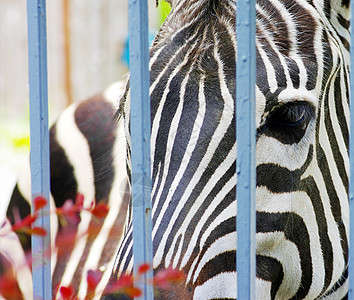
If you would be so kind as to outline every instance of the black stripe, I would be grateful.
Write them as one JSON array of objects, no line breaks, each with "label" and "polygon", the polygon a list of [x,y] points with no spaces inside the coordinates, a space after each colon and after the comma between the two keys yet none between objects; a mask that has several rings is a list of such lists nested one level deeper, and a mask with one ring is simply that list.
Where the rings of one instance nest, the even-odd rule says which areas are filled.
[{"label": "black stripe", "polygon": [[256,263],[257,269],[256,276],[265,280],[268,281],[272,282],[271,289],[270,293],[271,299],[275,299],[276,294],[283,280],[284,274],[282,266],[280,262],[274,258],[266,256],[258,255],[256,257]]},{"label": "black stripe", "polygon": [[264,96],[268,95],[270,94],[270,90],[268,78],[266,68],[263,60],[257,48],[256,49],[256,63],[257,67],[256,78],[256,82],[257,86]]},{"label": "black stripe", "polygon": [[345,261],[346,266],[348,262],[348,242],[344,223],[341,212],[342,210],[341,206],[341,202],[339,198],[333,181],[330,172],[329,166],[324,150],[319,146],[317,151],[317,155],[322,175],[323,175],[326,188],[329,198],[331,210],[334,219],[337,224],[340,235],[341,244]]},{"label": "black stripe", "polygon": [[341,129],[342,136],[346,146],[346,150],[348,151],[349,147],[349,132],[346,119],[345,120],[345,115],[343,105],[343,96],[346,97],[344,96],[346,95],[342,95],[342,83],[341,83],[343,79],[342,72],[346,72],[342,68],[339,72],[338,76],[336,78],[334,85],[334,94],[336,113],[339,122],[338,122]]},{"label": "black stripe", "polygon": [[[204,284],[207,280],[216,276],[221,273],[228,272],[235,272],[236,266],[236,252],[234,251],[228,251],[220,254],[216,256],[205,264],[200,272],[200,273],[196,281],[196,285],[200,285]],[[229,262],[234,262],[233,264]]]},{"label": "black stripe", "polygon": [[[274,69],[276,80],[278,87],[279,88],[283,88],[283,89],[287,87],[285,72],[284,68],[278,54],[274,49],[269,43],[267,39],[261,36],[257,38],[259,39],[261,44],[264,49],[264,51],[271,64]],[[257,73],[259,72],[257,68]],[[258,69],[258,64],[257,67]]]},{"label": "black stripe", "polygon": [[310,247],[310,240],[307,227],[301,217],[293,213],[277,213],[257,212],[257,225],[256,233],[263,232],[265,233],[279,231],[284,232],[286,239],[294,243],[297,247],[300,258],[302,275],[301,278],[301,282],[298,291],[292,299],[303,299],[308,294],[312,281],[312,276],[313,272],[312,267],[312,261]]},{"label": "black stripe", "polygon": [[[228,90],[232,96],[235,104],[236,98],[235,100],[236,94],[236,83],[235,79],[236,69],[236,52],[234,46],[232,37],[230,36],[226,27],[222,24],[220,24],[220,27],[215,29],[217,33],[218,32],[222,32],[224,34],[217,34],[215,37],[219,46],[217,49],[220,56],[220,60],[223,62],[222,66],[225,80]],[[224,79],[219,79],[222,80]]]},{"label": "black stripe", "polygon": [[341,26],[342,26],[347,29],[348,29],[350,24],[349,20],[345,19],[342,15],[338,13],[337,16],[337,20]]},{"label": "black stripe", "polygon": [[[342,181],[343,184],[347,189],[348,185],[348,175],[347,175],[343,157],[342,156],[337,140],[336,134],[334,131],[329,108],[330,88],[328,87],[325,92],[324,99],[324,121],[326,130],[331,148],[336,165],[338,171]],[[338,100],[336,99],[331,99],[331,101],[334,100]],[[331,81],[335,79],[331,78]],[[344,151],[347,149],[343,149]]]},{"label": "black stripe", "polygon": [[280,13],[277,7],[274,6],[270,1],[262,0],[258,0],[257,3],[261,8],[267,12],[265,19],[258,11],[257,16],[257,22],[262,21],[268,32],[273,39],[279,51],[286,57],[288,57],[291,46],[291,42],[289,38],[289,34],[288,30],[287,23],[283,18]]},{"label": "black stripe", "polygon": [[333,272],[333,250],[331,242],[328,235],[328,227],[323,205],[323,201],[321,197],[320,192],[317,185],[315,181],[311,176],[302,180],[300,185],[300,189],[306,192],[310,198],[313,206],[313,210],[316,218],[316,222],[318,226],[318,230],[324,263],[325,269],[325,275],[323,291],[327,289],[331,281]]},{"label": "black stripe", "polygon": [[21,220],[23,219],[31,213],[31,209],[30,205],[26,199],[22,194],[20,191],[17,183],[13,191],[8,208],[7,209],[6,216],[9,220],[11,224],[14,224],[16,220],[15,219],[15,214],[19,213],[18,214],[18,218],[19,216]]},{"label": "black stripe", "polygon": [[74,174],[74,170],[67,157],[65,151],[58,142],[56,136],[56,128],[57,124],[54,124],[50,130],[50,173],[51,193],[54,199],[56,207],[60,207],[64,204],[66,200],[71,199],[75,199],[77,192],[77,182]]},{"label": "black stripe", "polygon": [[306,160],[303,165],[299,168],[292,171],[287,168],[271,163],[261,164],[257,166],[257,187],[265,186],[269,190],[273,193],[283,193],[297,191],[299,187],[300,181],[301,176],[306,170],[313,158],[313,145],[310,145]]},{"label": "black stripe", "polygon": [[[167,148],[168,140],[172,122],[177,110],[180,100],[180,95],[181,85],[184,78],[184,74],[189,71],[190,66],[184,65],[180,73],[175,76],[172,80],[170,84],[170,90],[166,98],[164,106],[161,115],[160,124],[165,124],[162,126],[158,126],[155,147],[153,166],[152,184],[156,186],[155,181],[158,179],[157,190],[160,188],[162,174],[160,174],[160,177],[161,178],[156,178],[158,169],[161,168],[162,171],[165,166],[165,158],[166,152],[172,150]],[[160,211],[163,205],[162,197],[160,197],[159,202],[157,207],[157,211]],[[193,128],[194,119],[187,121],[192,125],[185,128]],[[153,217],[153,223],[156,223],[157,213]],[[183,146],[189,140],[185,139],[182,143]],[[152,204],[155,200],[155,197],[152,198]],[[187,130],[187,135],[190,134]],[[194,115],[191,113],[190,117]],[[195,102],[197,105],[199,104]]]},{"label": "black stripe", "polygon": [[[20,191],[17,183],[13,191],[9,204],[7,208],[6,216],[9,220],[11,224],[15,224],[18,217],[22,220],[26,217],[30,215],[31,211],[31,207],[30,205]],[[31,237],[29,234],[21,233],[16,233],[18,236],[24,251],[31,251]]]},{"label": "black stripe", "polygon": [[288,69],[293,86],[296,89],[298,89],[300,85],[300,71],[296,61],[295,61],[292,59],[287,57],[285,58],[286,60]]}]

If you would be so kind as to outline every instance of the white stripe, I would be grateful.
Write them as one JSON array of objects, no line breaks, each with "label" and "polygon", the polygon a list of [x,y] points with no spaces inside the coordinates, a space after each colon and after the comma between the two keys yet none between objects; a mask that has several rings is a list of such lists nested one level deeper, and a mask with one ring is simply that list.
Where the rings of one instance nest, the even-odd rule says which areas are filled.
[{"label": "white stripe", "polygon": [[[194,292],[193,300],[219,299],[223,299],[226,298],[237,299],[237,277],[236,272],[229,272],[227,273],[222,273],[215,276],[211,278],[201,285],[197,286]],[[233,282],[235,284],[229,284]],[[263,299],[266,300],[268,299]]]},{"label": "white stripe", "polygon": [[[94,175],[89,146],[87,141],[76,125],[74,114],[75,114],[76,105],[72,105],[63,112],[56,125],[56,137],[59,144],[65,151],[69,163],[73,166],[78,188],[78,192],[84,195],[84,207],[89,208],[95,196]],[[67,264],[62,280],[62,285],[69,285],[77,268],[86,245],[87,237],[85,234],[87,232],[92,215],[86,211],[82,211],[80,215],[82,217],[78,229],[77,237],[80,239],[75,241],[75,245]]]},{"label": "white stripe", "polygon": [[91,159],[89,146],[87,140],[78,128],[76,124],[74,115],[76,109],[76,105],[72,105],[66,109],[58,120],[56,127],[56,137],[59,144],[65,151],[65,153],[69,162],[73,168],[78,187],[78,192],[84,195],[84,207],[89,208],[95,196],[94,177],[93,165]]}]

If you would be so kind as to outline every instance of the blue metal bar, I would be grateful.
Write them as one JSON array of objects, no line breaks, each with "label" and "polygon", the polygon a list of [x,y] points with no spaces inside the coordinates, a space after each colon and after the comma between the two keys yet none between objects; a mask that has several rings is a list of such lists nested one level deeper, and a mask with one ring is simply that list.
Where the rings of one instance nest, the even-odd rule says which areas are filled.
[{"label": "blue metal bar", "polygon": [[[349,194],[350,216],[350,228],[349,261],[349,291],[348,295],[350,300],[354,300],[354,75],[354,45],[353,40],[350,45],[350,51],[351,55],[350,57],[351,61],[350,68],[350,128],[349,145],[350,167]],[[350,22],[350,31],[353,35],[354,26],[354,22]],[[351,5],[351,16],[354,16],[354,5]]]},{"label": "blue metal bar", "polygon": [[149,89],[150,84],[148,40],[148,11],[147,0],[129,0],[129,29],[130,51],[130,75],[131,107],[131,124],[132,176],[133,218],[133,244],[134,266],[134,274],[136,274],[139,266],[144,263],[149,263],[151,267],[150,271],[144,275],[143,282],[136,283],[143,291],[143,295],[140,299],[153,299],[153,287],[149,279],[152,280],[152,261],[153,257],[152,250],[151,200],[150,133],[151,123]]},{"label": "blue metal bar", "polygon": [[[49,161],[49,142],[48,119],[47,67],[46,19],[46,4],[45,0],[27,0],[28,34],[29,70],[30,117],[30,152],[31,174],[32,201],[36,196],[41,195],[49,199],[50,182]],[[51,271],[50,256],[50,231],[49,200],[47,206],[42,210],[38,219],[33,226],[44,228],[47,232],[46,237],[32,236],[32,255],[33,261],[32,265],[33,277],[33,291],[34,299],[52,299]]]},{"label": "blue metal bar", "polygon": [[236,125],[237,147],[237,164],[236,168],[237,176],[237,189],[236,193],[237,203],[237,256],[236,260],[237,270],[237,287],[238,299],[255,299],[255,274],[256,270],[255,253],[255,231],[256,227],[255,198],[256,177],[255,160],[255,142],[256,138],[255,123],[255,91],[256,75],[255,42],[255,0],[246,0],[244,1],[237,1],[236,33],[237,41],[237,58],[236,91]]}]

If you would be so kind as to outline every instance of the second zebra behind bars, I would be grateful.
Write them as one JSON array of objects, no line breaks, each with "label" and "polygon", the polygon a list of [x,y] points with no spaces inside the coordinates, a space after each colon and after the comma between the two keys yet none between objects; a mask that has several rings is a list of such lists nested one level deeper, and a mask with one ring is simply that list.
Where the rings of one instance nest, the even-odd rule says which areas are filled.
[{"label": "second zebra behind bars", "polygon": [[[349,122],[349,0],[257,0],[256,51],[257,55],[256,120],[257,135],[256,150],[257,178],[256,201],[256,241],[257,264],[256,299],[341,299],[346,297],[348,288],[347,280],[349,209],[347,197],[349,162],[348,154]],[[237,298],[235,265],[236,257],[236,207],[235,190],[238,182],[235,174],[236,154],[235,123],[236,68],[235,0],[170,0],[172,11],[158,33],[150,51],[151,132],[153,249],[154,253],[153,267],[155,272],[170,267],[185,272],[185,281],[168,291],[160,290],[156,291],[156,299],[233,299]],[[101,260],[96,262],[87,245],[81,250],[84,255],[75,272],[64,266],[53,277],[68,272],[77,284],[76,288],[84,290],[80,275],[87,266],[104,262],[110,269],[116,256],[110,281],[113,282],[123,274],[133,272],[131,211],[129,207],[123,237],[118,234],[105,236],[106,245],[100,249]],[[125,122],[124,150],[120,150],[126,157],[127,171],[115,168],[114,177],[120,172],[126,177],[130,177],[130,139],[129,134],[130,94],[128,85],[118,111],[121,120]],[[102,279],[101,286],[108,282],[108,269]],[[93,130],[88,136],[88,141],[95,141]],[[110,150],[115,143],[113,138],[106,146]],[[117,299],[117,295],[105,295],[105,299]],[[99,164],[93,162],[94,170],[101,171]],[[114,180],[107,185],[108,190],[114,187]]]}]

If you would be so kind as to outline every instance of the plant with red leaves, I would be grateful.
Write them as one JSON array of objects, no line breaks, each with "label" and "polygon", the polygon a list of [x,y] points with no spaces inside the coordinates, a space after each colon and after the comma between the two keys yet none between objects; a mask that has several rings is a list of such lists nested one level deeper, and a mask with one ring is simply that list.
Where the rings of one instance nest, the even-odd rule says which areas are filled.
[{"label": "plant with red leaves", "polygon": [[74,300],[78,298],[75,296],[75,292],[73,287],[71,285],[67,287],[65,286],[60,287],[59,291],[62,300]]},{"label": "plant with red leaves", "polygon": [[127,275],[123,274],[118,280],[110,284],[109,288],[105,289],[105,294],[112,294],[116,295],[119,294],[123,294],[132,298],[141,296],[142,292],[138,287],[134,286],[134,279],[132,275]]},{"label": "plant with red leaves", "polygon": [[[66,201],[62,207],[58,208],[53,212],[57,214],[62,225],[61,231],[56,238],[56,244],[57,250],[60,244],[61,249],[66,247],[70,249],[74,242],[86,236],[96,235],[100,227],[91,226],[82,236],[77,236],[76,225],[81,221],[79,216],[82,211],[90,212],[94,218],[100,219],[105,218],[110,210],[107,204],[92,202],[89,208],[84,208],[84,196],[79,193],[75,199],[75,203],[70,199]],[[142,279],[144,274],[150,270],[151,266],[148,264],[144,264],[139,267],[135,278],[131,275],[122,275],[116,282],[112,283],[104,292],[108,294],[122,294],[132,298],[142,296],[142,291],[133,283],[139,283]],[[47,205],[47,200],[42,197],[37,197],[34,201],[34,213],[18,221],[10,227],[13,232],[20,233],[25,233],[29,235],[33,235],[46,236],[46,231],[40,227],[33,227],[34,222],[37,220],[40,210]],[[185,276],[183,272],[169,268],[167,269],[158,271],[149,283],[160,289],[168,289],[174,284],[181,282]],[[22,297],[13,273],[7,274],[0,276],[0,294],[7,299],[15,299]],[[87,282],[88,292],[85,300],[90,300],[94,298],[95,294],[101,292],[96,290],[98,285],[102,277],[102,272],[98,270],[89,270],[87,274]],[[59,293],[62,299],[67,300],[74,300],[78,299],[73,286],[60,286]],[[29,255],[28,263],[32,263],[32,257]],[[50,255],[50,250],[47,254]],[[59,253],[64,254],[64,252]]]},{"label": "plant with red leaves", "polygon": [[102,277],[102,272],[99,270],[89,270],[87,273],[87,277],[88,293],[86,297],[87,300],[89,300],[93,299],[95,295],[95,291]]},{"label": "plant with red leaves", "polygon": [[9,262],[5,258],[0,256],[1,260],[1,262],[3,265],[5,269],[5,273],[4,273],[0,275],[0,294],[3,298],[8,299],[14,299],[12,300],[22,299],[23,297],[19,288],[18,285],[15,275]]},{"label": "plant with red leaves", "polygon": [[[33,225],[38,218],[40,209],[41,209],[46,206],[47,202],[47,200],[40,196],[34,199],[34,210],[33,214],[27,215],[24,219],[20,220],[16,220],[15,224],[12,225],[11,228],[12,231],[17,233],[18,234],[22,234],[33,235],[44,236],[47,234],[46,230],[40,227],[33,227]],[[3,234],[7,234],[6,230]]]},{"label": "plant with red leaves", "polygon": [[[134,285],[134,280],[136,284],[142,279],[142,275],[146,273],[150,270],[150,264],[144,264],[138,267],[137,278],[135,278],[131,275],[127,275],[123,274],[116,282],[110,284],[109,288],[105,290],[105,293],[110,294],[123,294],[128,296],[132,298],[142,295],[142,291]],[[185,279],[185,275],[183,271],[174,269],[170,267],[166,269],[158,271],[154,276],[150,284],[153,284],[156,288],[165,289],[170,289],[174,285],[183,282]]]},{"label": "plant with red leaves", "polygon": [[46,206],[48,201],[43,197],[41,196],[36,197],[33,201],[34,203],[34,213],[37,213],[38,211]]},{"label": "plant with red leaves", "polygon": [[138,269],[138,275],[141,275],[147,273],[150,269],[150,264],[146,263],[141,265],[140,265]]},{"label": "plant with red leaves", "polygon": [[109,211],[108,205],[104,203],[99,203],[96,205],[94,200],[91,204],[89,208],[84,208],[84,197],[82,194],[78,194],[75,199],[75,203],[70,199],[66,200],[62,207],[56,208],[56,212],[62,225],[65,226],[69,223],[78,224],[80,221],[79,213],[83,211],[87,211],[91,213],[95,218],[102,219],[106,217]]},{"label": "plant with red leaves", "polygon": [[174,284],[181,282],[185,279],[185,275],[183,271],[174,269],[170,266],[169,268],[161,270],[158,271],[155,275],[153,281],[153,283],[156,287],[164,289],[168,289]]},{"label": "plant with red leaves", "polygon": [[109,208],[107,204],[103,203],[98,203],[97,205],[89,210],[92,214],[94,216],[97,218],[101,219],[106,217],[109,211]]}]

